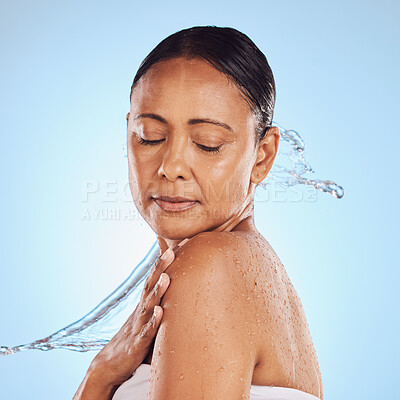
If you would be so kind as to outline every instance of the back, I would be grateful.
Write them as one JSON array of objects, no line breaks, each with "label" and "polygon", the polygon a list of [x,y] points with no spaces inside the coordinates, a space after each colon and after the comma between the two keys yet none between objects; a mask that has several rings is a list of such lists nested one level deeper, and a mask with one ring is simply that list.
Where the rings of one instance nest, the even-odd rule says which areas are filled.
[{"label": "back", "polygon": [[235,236],[235,256],[237,260],[238,273],[246,282],[246,292],[251,293],[250,300],[253,306],[246,312],[252,312],[251,319],[251,330],[254,334],[254,345],[258,347],[258,361],[254,369],[252,383],[254,385],[279,386],[297,389],[314,395],[322,399],[322,380],[316,354],[303,308],[300,300],[278,256],[265,238],[257,232],[236,231],[228,233]]}]

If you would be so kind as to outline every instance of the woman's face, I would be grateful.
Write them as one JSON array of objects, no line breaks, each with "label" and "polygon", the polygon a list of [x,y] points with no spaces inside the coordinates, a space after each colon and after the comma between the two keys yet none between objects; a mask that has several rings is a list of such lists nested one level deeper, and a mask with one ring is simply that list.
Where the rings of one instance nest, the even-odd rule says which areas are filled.
[{"label": "woman's face", "polygon": [[130,112],[127,116],[128,125],[127,140],[130,188],[136,208],[157,235],[169,240],[180,240],[204,231],[213,230],[231,218],[241,210],[248,194],[252,192],[250,177],[257,156],[255,137],[256,120],[240,91],[227,77],[202,59],[176,58],[155,64],[138,82],[132,94]]}]

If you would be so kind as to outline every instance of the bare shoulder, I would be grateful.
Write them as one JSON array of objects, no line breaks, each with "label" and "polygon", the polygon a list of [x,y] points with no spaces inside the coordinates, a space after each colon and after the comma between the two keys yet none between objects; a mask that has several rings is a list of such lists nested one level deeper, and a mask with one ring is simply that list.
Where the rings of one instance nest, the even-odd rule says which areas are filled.
[{"label": "bare shoulder", "polygon": [[[322,397],[321,380],[317,358],[301,303],[280,260],[266,239],[257,233],[240,231],[228,232],[203,232],[192,238],[177,251],[175,260],[166,270],[171,282],[161,302],[164,314],[155,342],[154,357],[151,362],[157,372],[157,377],[153,372],[150,386],[157,398],[192,398],[192,387],[203,387],[208,397],[223,399],[239,398],[243,394],[249,394],[250,384],[259,385],[291,387]],[[172,380],[179,383],[173,387],[167,384]],[[220,387],[229,388],[229,391],[220,391]]]},{"label": "bare shoulder", "polygon": [[182,260],[185,254],[191,256],[195,255],[200,257],[207,256],[211,259],[210,255],[214,257],[225,259],[229,261],[234,255],[241,254],[241,255],[250,253],[254,254],[255,249],[265,247],[266,241],[261,235],[253,232],[242,231],[224,232],[213,232],[202,232],[190,239],[187,243],[182,246],[177,255],[179,256]]},{"label": "bare shoulder", "polygon": [[218,232],[213,231],[209,232],[202,232],[191,238],[189,240],[183,247],[183,248],[187,249],[191,248],[196,249],[203,249],[205,248],[210,251],[217,250],[221,251],[226,249],[231,250],[236,250],[240,245],[244,248],[250,244],[252,239],[256,236],[253,232],[236,231],[226,232]]},{"label": "bare shoulder", "polygon": [[[170,285],[161,302],[164,312],[163,318],[156,337],[152,362],[153,367],[149,387],[153,397],[166,399],[193,398],[195,391],[199,397],[226,399],[239,398],[248,394],[252,383],[254,367],[257,363],[257,347],[254,341],[249,335],[251,330],[246,322],[252,320],[251,312],[252,308],[242,275],[236,267],[235,257],[240,258],[242,242],[240,235],[224,232],[207,232],[195,236],[179,249],[173,262],[166,271],[170,278]],[[172,381],[177,383],[171,386]],[[197,391],[192,388],[202,389]]]},{"label": "bare shoulder", "polygon": [[179,296],[192,296],[194,289],[201,296],[201,290],[205,289],[210,296],[213,292],[217,296],[224,291],[226,296],[225,301],[229,301],[234,308],[241,311],[236,313],[236,322],[243,327],[245,321],[249,321],[249,327],[252,321],[256,321],[258,308],[265,308],[265,303],[262,298],[267,294],[266,282],[271,282],[274,277],[272,271],[279,269],[280,261],[270,245],[259,233],[241,231],[233,232],[203,232],[192,238],[178,250],[174,262],[167,268],[166,273],[170,276],[171,284],[164,297],[165,302],[172,298],[176,300]]},{"label": "bare shoulder", "polygon": [[[202,341],[203,345],[198,347],[199,342],[193,343],[191,355],[196,357],[203,356],[193,350],[207,348],[209,356],[219,365],[241,359],[240,367],[242,372],[232,370],[230,373],[242,376],[246,373],[251,384],[258,385],[291,387],[322,397],[322,381],[317,358],[304,311],[300,300],[280,259],[266,239],[258,233],[237,231],[235,232],[204,232],[190,239],[178,252],[175,260],[167,270],[172,282],[164,297],[162,304],[165,310],[165,328],[173,321],[175,333],[186,330],[193,336]],[[218,343],[223,345],[227,353],[212,345]],[[217,373],[217,365],[210,364],[209,367]],[[164,342],[171,347],[175,339]],[[191,360],[196,365],[196,359]]]},{"label": "bare shoulder", "polygon": [[174,262],[167,268],[166,272],[169,276],[171,281],[170,286],[165,295],[163,301],[167,302],[172,297],[175,301],[180,296],[191,296],[196,289],[198,296],[202,295],[201,289],[206,290],[209,295],[220,295],[224,290],[230,302],[239,303],[243,300],[243,295],[246,289],[246,276],[244,272],[248,266],[249,255],[254,253],[249,245],[252,240],[252,236],[244,232],[202,232],[191,239],[178,250]]},{"label": "bare shoulder", "polygon": [[171,281],[190,276],[199,280],[212,278],[211,284],[220,285],[219,280],[223,280],[224,286],[232,284],[234,285],[233,289],[237,289],[243,291],[246,285],[246,278],[250,276],[249,272],[259,264],[265,265],[267,258],[263,256],[266,251],[259,251],[265,244],[255,233],[239,231],[240,232],[203,232],[192,238],[177,251],[175,261],[167,268],[166,273],[170,276]]}]

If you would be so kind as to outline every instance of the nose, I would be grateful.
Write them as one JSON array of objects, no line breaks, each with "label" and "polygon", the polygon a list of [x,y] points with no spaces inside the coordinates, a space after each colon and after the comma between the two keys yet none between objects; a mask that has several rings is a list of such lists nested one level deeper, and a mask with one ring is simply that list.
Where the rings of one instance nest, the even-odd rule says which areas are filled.
[{"label": "nose", "polygon": [[158,170],[158,175],[161,179],[164,178],[168,179],[170,181],[174,181],[179,178],[186,180],[190,180],[191,172],[186,157],[188,149],[187,148],[187,140],[183,137],[174,139],[170,137],[166,144],[168,145],[164,147],[165,150],[163,155],[161,164]]}]

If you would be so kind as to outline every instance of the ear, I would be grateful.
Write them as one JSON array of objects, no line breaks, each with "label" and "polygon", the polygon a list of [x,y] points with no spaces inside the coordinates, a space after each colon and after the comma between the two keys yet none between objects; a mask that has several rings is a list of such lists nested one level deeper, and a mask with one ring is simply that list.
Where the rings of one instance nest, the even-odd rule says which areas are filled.
[{"label": "ear", "polygon": [[251,182],[257,184],[264,180],[267,175],[272,167],[273,163],[278,151],[279,142],[280,138],[280,132],[278,127],[272,127],[267,130],[266,135],[258,145],[256,161],[253,167],[251,174]]},{"label": "ear", "polygon": [[128,112],[126,116],[126,119],[128,125],[129,120],[130,112]]}]

